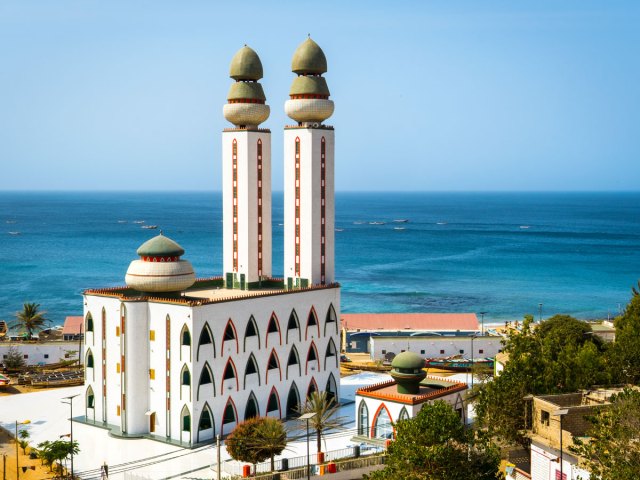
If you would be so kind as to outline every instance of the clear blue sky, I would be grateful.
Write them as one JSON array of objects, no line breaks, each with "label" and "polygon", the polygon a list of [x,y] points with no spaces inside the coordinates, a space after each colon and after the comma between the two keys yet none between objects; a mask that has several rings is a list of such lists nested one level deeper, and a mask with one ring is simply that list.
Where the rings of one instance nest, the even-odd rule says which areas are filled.
[{"label": "clear blue sky", "polygon": [[246,43],[259,53],[265,70],[263,85],[273,114],[264,125],[273,131],[273,189],[282,190],[282,127],[289,122],[282,110],[292,79],[289,60],[309,32],[325,51],[330,69],[326,76],[337,110],[328,122],[336,127],[336,189],[351,190],[639,190],[640,184],[640,2],[636,1],[372,1],[225,1],[177,1],[3,0],[0,5],[0,190],[24,189],[83,190],[220,190],[220,131],[228,125],[221,114],[229,86],[228,65],[235,52]]}]

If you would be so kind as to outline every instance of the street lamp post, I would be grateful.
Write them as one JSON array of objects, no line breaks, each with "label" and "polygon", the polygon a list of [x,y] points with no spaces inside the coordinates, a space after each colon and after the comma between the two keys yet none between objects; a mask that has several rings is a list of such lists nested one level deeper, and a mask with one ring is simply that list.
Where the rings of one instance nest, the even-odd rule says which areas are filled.
[{"label": "street lamp post", "polygon": [[61,400],[68,400],[68,402],[61,402],[70,405],[70,445],[71,467],[71,479],[74,480],[74,457],[73,452],[74,448],[73,439],[73,409],[72,402],[75,397],[80,396],[78,394],[67,397],[65,397]]},{"label": "street lamp post", "polygon": [[482,311],[481,313],[480,311],[481,319],[481,326],[482,324],[481,331],[483,337],[484,335],[484,316],[487,312],[486,311]]},{"label": "street lamp post", "polygon": [[560,409],[553,412],[553,416],[558,416],[560,420],[560,436],[559,440],[560,444],[560,479],[563,480],[563,433],[562,435],[563,429],[563,417],[568,413],[568,409]]},{"label": "street lamp post", "polygon": [[542,320],[542,309],[543,303],[539,303],[539,322],[543,321]]},{"label": "street lamp post", "polygon": [[18,430],[18,425],[23,425],[31,423],[30,420],[26,420],[22,422],[18,422],[16,419],[15,426],[15,434],[16,456],[16,479],[19,479],[19,451]]},{"label": "street lamp post", "polygon": [[315,417],[317,413],[311,412],[302,415],[297,419],[306,421],[306,438],[307,446],[306,444],[307,450],[307,479],[310,480],[310,458],[309,435],[309,420]]}]

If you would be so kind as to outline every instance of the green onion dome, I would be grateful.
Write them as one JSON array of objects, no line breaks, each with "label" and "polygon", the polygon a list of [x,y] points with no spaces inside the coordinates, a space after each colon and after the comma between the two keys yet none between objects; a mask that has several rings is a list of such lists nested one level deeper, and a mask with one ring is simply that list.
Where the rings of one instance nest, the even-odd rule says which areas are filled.
[{"label": "green onion dome", "polygon": [[263,77],[263,67],[260,58],[254,50],[245,45],[233,56],[230,66],[230,77],[236,80],[246,80],[257,81]]},{"label": "green onion dome", "polygon": [[409,351],[405,351],[395,356],[391,364],[392,368],[401,371],[406,371],[406,373],[418,371],[425,367],[425,361],[422,357],[415,353]]},{"label": "green onion dome", "polygon": [[317,76],[299,76],[294,79],[289,93],[291,96],[298,95],[317,95],[327,97],[330,95],[329,89],[325,78]]},{"label": "green onion dome", "polygon": [[324,53],[317,43],[310,38],[308,38],[298,47],[294,53],[292,61],[292,72],[299,74],[311,74],[318,75],[327,72],[327,61]]},{"label": "green onion dome", "polygon": [[261,84],[256,82],[247,82],[239,81],[232,84],[229,90],[227,97],[227,101],[242,100],[258,100],[262,102],[267,101]]},{"label": "green onion dome", "polygon": [[425,365],[425,360],[414,352],[406,351],[395,356],[391,364],[392,368],[390,374],[397,384],[397,391],[401,394],[418,394],[420,389],[420,382],[427,376],[423,369]]},{"label": "green onion dome", "polygon": [[145,242],[137,250],[138,256],[165,257],[171,257],[184,255],[185,251],[179,244],[160,233],[159,235]]}]

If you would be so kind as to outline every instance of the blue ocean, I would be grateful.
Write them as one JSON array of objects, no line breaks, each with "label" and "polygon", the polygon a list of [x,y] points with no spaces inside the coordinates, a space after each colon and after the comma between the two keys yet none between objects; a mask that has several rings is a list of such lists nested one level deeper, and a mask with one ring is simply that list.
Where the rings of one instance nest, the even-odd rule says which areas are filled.
[{"label": "blue ocean", "polygon": [[[342,287],[342,311],[348,312],[486,312],[485,321],[496,322],[518,319],[529,313],[546,317],[556,313],[567,313],[583,319],[604,318],[616,315],[630,299],[631,287],[640,279],[640,193],[336,193],[336,276]],[[222,269],[221,193],[217,192],[179,193],[89,193],[16,193],[0,192],[0,319],[11,321],[24,302],[38,302],[54,324],[61,324],[65,316],[81,314],[83,289],[122,285],[129,262],[135,259],[137,247],[160,230],[183,245],[198,277],[218,276]],[[274,276],[281,276],[283,249],[283,194],[275,193],[273,214]],[[158,225],[158,230],[141,229],[140,220],[146,225]]]}]

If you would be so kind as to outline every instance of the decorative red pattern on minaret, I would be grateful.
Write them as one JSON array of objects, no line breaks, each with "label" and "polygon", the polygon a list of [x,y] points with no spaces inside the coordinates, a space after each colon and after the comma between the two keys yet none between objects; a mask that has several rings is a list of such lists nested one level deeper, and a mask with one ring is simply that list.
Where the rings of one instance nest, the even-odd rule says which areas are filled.
[{"label": "decorative red pattern on minaret", "polygon": [[232,176],[233,198],[233,271],[238,272],[238,177],[237,146],[237,140],[233,139],[232,156]]},{"label": "decorative red pattern on minaret", "polygon": [[[171,387],[171,371],[170,348],[171,344],[170,339],[170,331],[171,323],[170,318],[167,314],[166,321],[166,329],[165,333],[166,341],[166,408],[168,413],[171,408],[171,401],[170,397]],[[169,424],[167,421],[167,437],[171,436],[170,435],[169,428]]]},{"label": "decorative red pattern on minaret", "polygon": [[325,284],[325,267],[326,229],[326,159],[325,161],[326,146],[325,137],[322,137],[321,142],[321,186],[320,190],[321,194],[321,244],[320,248],[321,252],[321,284]]},{"label": "decorative red pattern on minaret", "polygon": [[296,136],[295,143],[295,271],[294,273],[297,278],[301,276],[300,270],[301,258],[301,244],[300,240],[301,232],[301,224],[300,199],[301,195],[300,174],[300,138]]},{"label": "decorative red pattern on minaret", "polygon": [[257,203],[258,241],[257,243],[258,247],[258,263],[257,267],[258,273],[258,278],[262,277],[263,260],[262,237],[263,232],[262,225],[262,204],[263,200],[262,193],[263,164],[262,159],[262,140],[258,138],[257,147]]},{"label": "decorative red pattern on minaret", "polygon": [[104,308],[102,310],[102,364],[102,384],[103,406],[103,422],[107,421],[106,401],[107,389],[107,363],[106,365],[107,360],[106,353],[107,355],[106,344],[106,312]]}]

